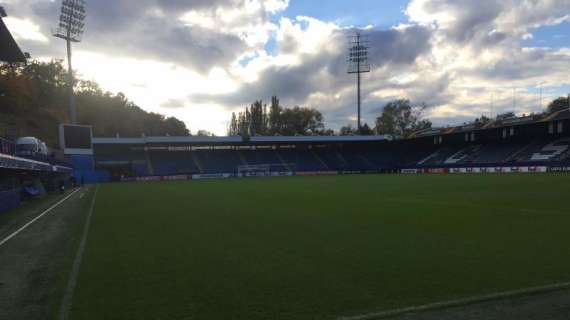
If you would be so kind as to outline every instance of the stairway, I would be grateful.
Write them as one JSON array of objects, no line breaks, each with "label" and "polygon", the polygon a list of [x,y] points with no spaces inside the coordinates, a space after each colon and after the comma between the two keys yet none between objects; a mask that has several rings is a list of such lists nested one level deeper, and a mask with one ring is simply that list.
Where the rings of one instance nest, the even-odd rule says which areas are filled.
[{"label": "stairway", "polygon": [[203,167],[198,157],[197,153],[194,153],[192,157],[193,161],[195,165],[198,169],[200,174],[203,174],[204,172]]},{"label": "stairway", "polygon": [[329,166],[327,165],[321,157],[319,157],[317,153],[313,150],[311,150],[311,154],[313,154],[313,155],[318,161],[327,171],[330,170]]}]

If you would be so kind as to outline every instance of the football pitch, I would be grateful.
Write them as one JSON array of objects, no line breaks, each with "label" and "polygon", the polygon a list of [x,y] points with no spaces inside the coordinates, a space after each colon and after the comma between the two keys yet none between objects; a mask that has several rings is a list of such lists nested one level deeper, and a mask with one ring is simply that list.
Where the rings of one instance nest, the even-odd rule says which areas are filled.
[{"label": "football pitch", "polygon": [[98,189],[87,243],[79,271],[69,319],[333,319],[429,303],[570,281],[570,213],[569,204],[570,175],[530,174],[526,175],[461,175],[405,176],[385,175],[309,177],[102,185]]}]

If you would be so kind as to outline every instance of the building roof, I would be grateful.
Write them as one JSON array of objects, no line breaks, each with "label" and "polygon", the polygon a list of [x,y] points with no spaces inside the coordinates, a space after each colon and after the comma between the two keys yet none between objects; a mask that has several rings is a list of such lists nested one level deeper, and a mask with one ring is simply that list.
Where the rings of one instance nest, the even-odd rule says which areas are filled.
[{"label": "building roof", "polygon": [[17,44],[1,17],[0,18],[0,61],[12,63],[19,62],[26,62],[26,57]]},{"label": "building roof", "polygon": [[213,144],[236,143],[241,143],[243,139],[239,136],[231,137],[213,137],[191,136],[183,136],[175,137],[166,136],[162,137],[151,137],[129,138],[93,138],[93,144],[163,144],[167,143],[174,144]]},{"label": "building roof", "polygon": [[374,136],[256,136],[251,138],[249,142],[266,143],[298,143],[303,142],[316,143],[339,142],[360,142],[383,141],[387,141],[392,140],[391,136],[383,135],[376,135]]},{"label": "building roof", "polygon": [[239,136],[219,137],[201,137],[197,136],[177,137],[151,137],[129,138],[93,138],[93,144],[98,145],[112,144],[116,145],[149,144],[238,144],[243,142],[254,143],[322,143],[345,142],[366,142],[389,141],[393,139],[389,136],[382,135],[380,136],[259,136],[251,137],[248,141]]}]

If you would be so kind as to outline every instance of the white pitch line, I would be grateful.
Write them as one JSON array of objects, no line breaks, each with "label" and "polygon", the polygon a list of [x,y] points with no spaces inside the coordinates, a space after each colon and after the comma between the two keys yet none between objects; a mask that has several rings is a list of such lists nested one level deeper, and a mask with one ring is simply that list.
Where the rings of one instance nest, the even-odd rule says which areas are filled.
[{"label": "white pitch line", "polygon": [[501,292],[497,293],[467,298],[433,303],[424,305],[408,307],[381,312],[371,313],[353,316],[347,316],[336,318],[339,320],[367,320],[391,318],[397,316],[412,313],[459,307],[471,305],[490,301],[538,294],[552,292],[560,290],[570,289],[570,282],[566,282],[545,286],[535,287],[517,290]]},{"label": "white pitch line", "polygon": [[49,208],[47,209],[35,218],[14,232],[4,239],[0,241],[0,247],[6,243],[33,224],[44,216],[48,214],[54,209],[60,205],[71,197],[79,191],[82,189],[77,189],[63,199],[58,202]]},{"label": "white pitch line", "polygon": [[71,309],[74,291],[76,286],[82,259],[85,249],[87,241],[93,213],[99,186],[98,184],[94,193],[89,211],[86,220],[83,231],[81,240],[75,257],[65,293],[60,307],[59,318],[61,320],[68,320]]}]

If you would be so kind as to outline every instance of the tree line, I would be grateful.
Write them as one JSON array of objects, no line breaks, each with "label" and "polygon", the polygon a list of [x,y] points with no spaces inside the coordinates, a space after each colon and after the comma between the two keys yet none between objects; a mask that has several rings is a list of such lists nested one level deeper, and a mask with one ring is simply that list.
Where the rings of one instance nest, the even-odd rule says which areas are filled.
[{"label": "tree line", "polygon": [[[15,137],[26,135],[39,137],[53,147],[57,145],[58,129],[59,123],[69,123],[68,106],[68,93],[67,74],[61,60],[53,60],[49,62],[32,61],[26,64],[0,64],[0,135]],[[118,135],[128,137],[136,137],[144,134],[162,136],[167,135],[178,136],[191,134],[184,123],[173,117],[168,117],[155,113],[145,111],[131,101],[122,93],[115,94],[102,90],[97,83],[77,78],[74,84],[79,123],[93,125],[93,129],[96,136],[109,137]]]},{"label": "tree line", "polygon": [[375,126],[371,127],[366,123],[362,125],[360,129],[354,128],[350,125],[342,127],[338,132],[325,127],[323,115],[317,109],[299,107],[287,108],[281,106],[278,98],[274,96],[270,105],[264,104],[262,100],[258,100],[241,112],[232,114],[228,131],[229,135],[253,136],[260,135],[278,135],[282,136],[307,135],[363,135],[386,134],[405,137],[416,131],[424,129],[431,128],[431,121],[422,118],[422,113],[426,109],[426,105],[415,106],[408,100],[398,100],[388,103],[384,108],[382,113],[376,120]]},{"label": "tree line", "polygon": [[324,117],[318,110],[309,108],[304,108],[297,106],[293,108],[283,108],[280,104],[278,98],[274,96],[269,107],[260,100],[255,101],[251,106],[245,108],[244,112],[232,113],[228,130],[228,134],[232,136],[240,135],[245,137],[249,136],[266,135],[280,135],[284,136],[307,135],[331,135],[330,131],[325,129],[324,121]]}]

